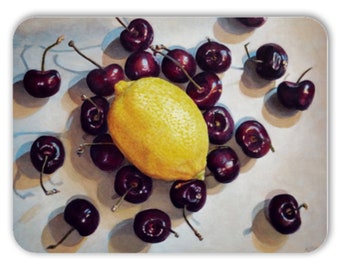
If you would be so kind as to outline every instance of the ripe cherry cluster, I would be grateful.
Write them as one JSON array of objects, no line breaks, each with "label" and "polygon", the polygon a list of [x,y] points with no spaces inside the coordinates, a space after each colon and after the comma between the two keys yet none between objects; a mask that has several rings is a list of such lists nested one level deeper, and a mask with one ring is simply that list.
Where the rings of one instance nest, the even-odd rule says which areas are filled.
[{"label": "ripe cherry cluster", "polygon": [[[109,109],[108,97],[114,95],[114,85],[126,77],[131,80],[137,80],[142,77],[159,76],[161,72],[170,82],[182,84],[187,83],[185,90],[202,112],[207,125],[210,143],[216,146],[207,155],[207,167],[218,182],[226,184],[235,180],[239,174],[240,162],[236,152],[226,144],[233,136],[245,154],[251,158],[260,158],[267,154],[270,150],[274,151],[269,134],[263,125],[255,120],[247,120],[236,127],[232,116],[226,107],[216,105],[221,96],[223,85],[218,75],[230,69],[232,58],[231,50],[225,45],[209,39],[198,47],[195,56],[183,49],[169,49],[163,45],[153,46],[154,32],[149,22],[140,18],[132,20],[127,26],[121,19],[116,18],[124,28],[120,35],[121,45],[132,54],[127,57],[124,67],[114,64],[102,67],[79,50],[73,40],[68,43],[76,52],[97,66],[87,74],[86,81],[89,88],[95,95],[91,97],[82,96],[80,119],[81,127],[85,133],[94,136],[93,142],[80,144],[77,150],[79,156],[90,146],[90,156],[95,166],[104,171],[116,171],[114,190],[120,197],[111,209],[114,213],[124,200],[131,203],[142,203],[151,196],[153,184],[152,179],[144,174],[131,164],[123,165],[125,158],[115,145],[107,131],[106,117]],[[47,190],[43,184],[43,174],[51,174],[63,165],[65,152],[62,142],[54,136],[41,136],[34,141],[30,150],[32,164],[40,173],[40,184],[46,196],[58,193],[57,189]],[[172,205],[183,210],[183,217],[198,238],[202,240],[202,236],[188,221],[186,211],[197,212],[205,205],[207,194],[205,182],[195,179],[184,181],[179,179],[174,181],[169,193]],[[172,233],[178,238],[178,234],[171,228],[171,220],[167,213],[155,208],[142,211],[136,215],[133,226],[135,234],[145,242],[154,243],[163,241]],[[267,43],[258,48],[255,58],[250,56],[245,46],[249,59],[255,63],[257,74],[265,80],[276,80],[285,74],[288,63],[288,55],[279,44]],[[73,228],[57,244],[48,246],[47,249],[56,248],[75,228],[83,237],[92,234],[98,226],[100,219],[98,209],[90,202],[83,199],[77,199],[68,203],[65,209],[64,218]],[[61,78],[57,70],[44,70],[44,60],[47,51],[62,41],[62,36],[44,51],[41,71],[29,70],[24,76],[24,86],[27,92],[37,98],[47,98],[58,92]],[[274,227],[282,233],[294,233],[301,224],[298,205],[291,195],[285,194],[274,199],[269,208],[269,218]],[[314,84],[310,81],[300,81],[305,72],[296,83],[282,81],[277,90],[278,99],[284,106],[298,110],[306,110],[312,102],[314,95]],[[237,18],[241,23],[254,28],[262,26],[267,19],[262,18]],[[161,63],[155,56],[162,56]]]}]

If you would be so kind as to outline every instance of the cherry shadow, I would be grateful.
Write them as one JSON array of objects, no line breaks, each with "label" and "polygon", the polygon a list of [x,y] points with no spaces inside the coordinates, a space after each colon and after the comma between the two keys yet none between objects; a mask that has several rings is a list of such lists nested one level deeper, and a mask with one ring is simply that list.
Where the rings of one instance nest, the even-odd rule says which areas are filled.
[{"label": "cherry shadow", "polygon": [[251,60],[254,58],[250,58],[245,61],[242,75],[239,83],[239,87],[242,93],[250,97],[260,97],[264,96],[267,92],[275,87],[275,81],[269,81],[262,78],[257,74],[256,69],[256,65],[255,61]]},{"label": "cherry shadow", "polygon": [[68,90],[68,94],[72,101],[80,107],[83,102],[81,96],[84,95],[88,96],[88,97],[96,95],[88,88],[88,86],[86,80],[86,75],[83,75],[85,76],[79,78],[79,77],[74,79],[72,84],[69,88]]},{"label": "cherry shadow", "polygon": [[65,221],[64,216],[64,212],[65,206],[63,206],[54,210],[48,217],[48,221],[42,232],[41,238],[41,242],[46,251],[50,253],[74,253],[78,251],[86,237],[81,236],[76,230],[73,230],[71,234],[59,245],[53,249],[47,249],[48,245],[53,245],[62,239],[65,235],[72,227]]},{"label": "cherry shadow", "polygon": [[213,27],[213,30],[215,38],[224,43],[235,44],[240,43],[244,41],[250,37],[254,32],[256,28],[247,27],[239,22],[236,18],[218,18]]},{"label": "cherry shadow", "polygon": [[271,253],[276,252],[284,246],[287,241],[288,236],[280,233],[275,230],[268,220],[266,212],[269,201],[269,199],[267,199],[260,203],[254,208],[253,213],[253,218],[252,225],[250,230],[252,234],[252,239],[254,247],[258,250],[262,252]]},{"label": "cherry shadow", "polygon": [[150,248],[150,244],[144,242],[137,237],[134,232],[133,227],[133,223],[134,221],[131,217],[130,219],[126,219],[117,224],[111,231],[109,235],[108,248],[108,252],[113,253],[131,253],[146,252]]},{"label": "cherry shadow", "polygon": [[[13,175],[13,190],[16,195],[23,199],[33,196],[40,196],[40,194],[44,194],[40,187],[40,172],[36,170],[32,164],[30,156],[30,151],[28,150],[20,155],[15,161],[13,165],[14,172]],[[54,187],[62,184],[58,182],[53,181],[53,174],[43,174],[43,183],[45,187],[50,186]],[[31,146],[32,142],[28,142],[21,147],[25,149]],[[30,191],[31,189],[35,189],[34,192]]]},{"label": "cherry shadow", "polygon": [[49,98],[36,98],[30,95],[26,90],[25,90],[22,79],[13,84],[13,118],[18,119],[25,118],[35,113],[48,102]]},{"label": "cherry shadow", "polygon": [[36,188],[40,185],[39,180],[40,173],[33,167],[30,158],[30,153],[26,152],[18,158],[16,160],[13,165],[14,170],[13,179],[13,187],[14,193],[20,197],[20,198],[24,199],[35,195],[30,191],[25,191],[31,189]]},{"label": "cherry shadow", "polygon": [[121,65],[123,68],[127,57],[132,53],[128,51],[121,45],[120,38],[120,33],[125,29],[122,27],[118,27],[113,30],[107,34],[104,38],[102,42],[102,51],[103,49],[102,61],[104,66],[114,63]]},{"label": "cherry shadow", "polygon": [[[77,153],[77,150],[80,144],[87,142],[93,142],[94,136],[86,133],[82,130],[80,120],[80,107],[78,107],[72,111],[68,120],[68,127],[66,131],[63,136],[69,141],[69,146],[67,155],[71,165],[72,170],[76,170],[74,171],[82,177],[75,177],[78,179],[73,181],[78,181],[82,182],[86,179],[97,182],[108,177],[108,172],[101,171],[100,169],[96,167],[92,161],[88,147],[86,147],[83,154],[79,156]],[[75,172],[70,172],[71,176]],[[69,169],[67,166],[65,169]]]},{"label": "cherry shadow", "polygon": [[173,183],[172,181],[165,181],[161,180],[153,179],[153,184],[152,193],[148,200],[143,203],[142,206],[142,210],[152,208],[156,207],[155,206],[165,212],[170,216],[175,218],[179,218],[178,210],[172,203],[170,199],[170,190]]},{"label": "cherry shadow", "polygon": [[264,104],[262,108],[262,114],[267,121],[274,126],[278,127],[287,128],[291,127],[297,124],[301,117],[302,112],[297,110],[287,108],[282,105],[278,99],[277,94],[277,88],[274,88],[266,94],[264,98]]}]

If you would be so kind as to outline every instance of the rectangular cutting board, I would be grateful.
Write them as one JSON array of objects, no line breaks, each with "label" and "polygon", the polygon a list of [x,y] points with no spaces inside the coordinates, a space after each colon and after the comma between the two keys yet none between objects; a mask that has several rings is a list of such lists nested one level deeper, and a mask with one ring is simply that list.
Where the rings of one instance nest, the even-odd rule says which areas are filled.
[{"label": "rectangular cutting board", "polygon": [[[80,126],[79,109],[82,103],[81,95],[93,96],[86,83],[86,76],[95,66],[78,55],[68,44],[71,39],[83,53],[104,67],[115,62],[123,67],[129,53],[121,45],[119,36],[123,28],[114,16],[67,17],[43,16],[25,18],[16,28],[13,38],[13,234],[19,246],[28,251],[39,253],[53,252],[66,253],[223,253],[230,252],[253,253],[269,252],[284,253],[304,253],[320,248],[326,239],[328,224],[328,42],[327,31],[321,22],[309,17],[269,17],[261,27],[251,28],[241,25],[235,18],[206,16],[171,17],[143,16],[154,28],[154,45],[163,44],[170,48],[184,48],[194,55],[199,45],[208,39],[222,43],[230,49],[232,54],[232,63],[229,69],[219,75],[223,85],[223,91],[218,103],[227,107],[230,111],[236,124],[247,118],[254,118],[265,126],[276,150],[259,159],[247,158],[233,138],[225,144],[232,147],[240,157],[241,167],[240,174],[233,182],[226,184],[218,183],[211,175],[206,177],[207,201],[202,209],[187,216],[203,237],[203,241],[198,240],[183,219],[181,211],[172,205],[168,195],[171,184],[154,179],[153,193],[146,202],[139,204],[124,202],[119,210],[113,214],[110,209],[117,199],[113,186],[115,172],[103,172],[92,164],[88,150],[79,158],[76,151],[80,143],[92,141],[93,136],[85,135]],[[263,83],[256,80],[244,69],[247,56],[244,45],[248,43],[247,47],[251,55],[263,44],[276,43],[284,48],[289,58],[286,75],[276,80]],[[56,136],[63,142],[65,149],[65,161],[62,167],[50,175],[44,175],[45,187],[59,189],[60,193],[46,197],[39,185],[39,173],[31,164],[29,153],[33,140],[42,135]],[[97,230],[90,236],[82,237],[75,232],[56,249],[47,251],[45,247],[59,240],[68,227],[63,218],[63,212],[68,201],[77,197],[85,197],[92,201],[98,209],[101,217]],[[291,193],[300,202],[308,203],[308,211],[301,210],[302,224],[298,231],[290,235],[279,234],[271,226],[265,216],[265,208],[272,195],[283,192]],[[155,244],[144,243],[135,236],[132,227],[134,217],[138,212],[148,208],[160,208],[170,216],[173,228],[181,237],[169,236],[165,241]],[[34,98],[25,91],[23,84],[24,74],[30,69],[40,69],[43,50],[63,34],[65,40],[46,54],[45,69],[57,69],[62,77],[59,92],[49,98]],[[282,108],[276,99],[276,88],[284,80],[295,81],[309,67],[313,68],[304,76],[315,84],[315,97],[310,107],[304,111],[289,111]],[[121,17],[127,24],[136,17]],[[177,85],[185,91],[186,83]]]}]

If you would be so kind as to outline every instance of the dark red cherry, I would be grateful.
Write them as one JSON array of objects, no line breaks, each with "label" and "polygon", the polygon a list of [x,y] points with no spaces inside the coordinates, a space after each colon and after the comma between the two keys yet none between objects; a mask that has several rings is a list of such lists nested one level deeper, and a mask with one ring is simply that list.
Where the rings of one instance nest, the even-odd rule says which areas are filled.
[{"label": "dark red cherry", "polygon": [[207,166],[213,175],[216,180],[221,183],[229,183],[233,181],[238,177],[240,170],[240,162],[237,154],[231,147],[227,146],[228,147],[223,147],[217,148],[209,152],[207,156]]},{"label": "dark red cherry", "polygon": [[40,171],[40,185],[46,195],[50,195],[60,192],[55,189],[50,190],[46,190],[43,184],[43,174],[52,174],[63,165],[65,158],[65,150],[63,144],[57,137],[51,136],[39,136],[33,143],[30,150],[30,158],[32,163],[36,170]]},{"label": "dark red cherry", "polygon": [[194,179],[192,180],[178,180],[173,183],[170,190],[170,198],[172,203],[175,207],[183,209],[182,213],[185,220],[188,225],[194,233],[198,239],[202,241],[203,239],[202,235],[192,226],[187,217],[186,211],[188,210],[192,212],[197,212],[205,205],[207,194],[205,182],[201,180]]},{"label": "dark red cherry", "polygon": [[204,205],[206,201],[207,193],[205,182],[201,180],[176,180],[172,185],[170,191],[170,197],[171,201],[176,208],[182,208],[186,207],[186,209],[192,212],[196,212],[200,210]]},{"label": "dark red cherry", "polygon": [[140,18],[135,19],[130,22],[127,27],[119,18],[116,18],[121,25],[125,28],[120,35],[120,41],[123,47],[128,51],[132,52],[136,51],[145,50],[150,46],[153,41],[154,37],[154,33],[153,29],[151,25],[147,20]]},{"label": "dark red cherry", "polygon": [[147,209],[137,213],[134,219],[133,228],[135,233],[138,238],[145,242],[150,243],[158,243],[163,241],[167,239],[170,233],[174,233],[175,236],[178,237],[178,234],[174,232],[171,228],[171,221],[169,215],[163,211],[155,208]]},{"label": "dark red cherry", "polygon": [[258,158],[262,157],[267,154],[270,150],[275,151],[272,145],[271,140],[264,126],[259,122],[255,120],[248,120],[243,122],[236,128],[235,135],[236,141],[241,147],[244,153],[248,156],[254,158]]},{"label": "dark red cherry", "polygon": [[152,54],[147,51],[138,51],[131,54],[130,54],[125,63],[124,70],[127,77],[131,80],[137,80],[144,77],[158,77],[160,73],[160,68],[159,63],[158,63],[156,58]]},{"label": "dark red cherry", "polygon": [[124,69],[118,64],[111,64],[103,68],[95,69],[89,72],[86,78],[86,81],[89,88],[94,94],[104,96],[109,96],[114,94],[114,87],[116,83],[120,81],[125,79]]},{"label": "dark red cherry", "polygon": [[232,137],[234,133],[234,121],[231,115],[228,110],[224,107],[220,106],[214,106],[204,111],[203,116],[208,128],[208,134],[210,143],[220,145],[224,144],[229,141]]},{"label": "dark red cherry", "polygon": [[45,49],[43,53],[41,64],[41,70],[32,69],[27,71],[24,76],[23,80],[23,84],[26,91],[32,96],[38,98],[42,98],[51,97],[59,91],[61,83],[61,77],[58,71],[53,69],[49,70],[45,70],[45,58],[47,51],[62,42],[62,40],[65,38],[62,36],[57,39],[57,41]]},{"label": "dark red cherry", "polygon": [[92,203],[85,199],[78,198],[74,199],[67,204],[64,213],[64,219],[72,228],[67,232],[63,238],[58,241],[58,243],[49,246],[45,249],[53,249],[60,245],[74,230],[77,230],[80,235],[84,237],[88,236],[94,233],[98,227],[100,220],[100,215],[96,207]]},{"label": "dark red cherry", "polygon": [[83,103],[81,106],[80,118],[81,126],[84,131],[89,134],[94,135],[102,134],[107,132],[107,115],[109,108],[109,103],[105,97],[99,96],[87,97],[82,95]]},{"label": "dark red cherry", "polygon": [[94,139],[90,149],[90,155],[93,162],[98,168],[104,171],[113,171],[119,168],[122,164],[124,160],[124,156],[118,148],[113,142],[112,138],[108,133],[97,135]]},{"label": "dark red cherry", "polygon": [[123,80],[125,77],[123,69],[120,65],[116,64],[111,64],[105,67],[100,66],[99,64],[85,55],[75,46],[74,41],[71,41],[67,44],[71,47],[80,55],[87,60],[93,64],[98,67],[90,71],[86,77],[86,81],[89,88],[94,94],[101,96],[111,96],[114,92],[114,85],[121,80]]},{"label": "dark red cherry", "polygon": [[288,56],[286,52],[280,45],[273,43],[268,43],[261,46],[257,49],[255,58],[256,64],[256,71],[259,76],[267,80],[275,80],[282,77],[285,73],[287,69],[288,63]]},{"label": "dark red cherry", "polygon": [[296,201],[295,197],[289,194],[280,194],[275,196],[270,200],[267,211],[269,221],[275,229],[279,232],[283,234],[291,234],[295,232],[300,228],[301,224],[300,207],[307,209],[307,206],[304,202],[302,205],[298,205],[297,201]]},{"label": "dark red cherry", "polygon": [[204,71],[199,73],[192,78],[192,81],[189,82],[186,89],[186,92],[196,104],[200,110],[205,110],[215,105],[219,99],[222,93],[222,86],[223,88],[222,82],[218,76],[214,72],[208,71]]},{"label": "dark red cherry", "polygon": [[267,18],[265,17],[239,17],[237,18],[236,18],[239,22],[248,27],[257,28],[263,25],[267,20]]},{"label": "dark red cherry", "polygon": [[80,144],[77,150],[77,153],[79,156],[82,155],[86,146],[90,146],[90,156],[92,161],[96,167],[103,171],[113,171],[119,168],[122,164],[125,159],[124,156],[118,148],[113,142],[112,137],[107,133],[103,133],[105,134],[100,134],[96,136],[92,142],[88,143],[84,143]]},{"label": "dark red cherry", "polygon": [[162,48],[167,50],[166,57],[163,57],[162,61],[161,66],[162,71],[166,78],[173,82],[178,83],[184,83],[189,82],[188,75],[192,77],[196,72],[196,62],[194,58],[190,53],[183,49],[178,49],[180,48],[170,50],[164,47]]},{"label": "dark red cherry", "polygon": [[292,109],[298,110],[302,111],[308,109],[312,102],[314,98],[315,92],[315,86],[313,82],[309,80],[305,80],[301,81],[302,77],[311,69],[309,69],[304,72],[296,82],[284,81],[280,83],[277,89],[277,93],[278,99],[281,103],[281,104],[287,108]]},{"label": "dark red cherry", "polygon": [[199,46],[196,52],[195,59],[197,64],[202,70],[207,71],[211,71],[216,73],[220,73],[224,72],[228,70],[231,64],[232,59],[231,56],[231,52],[229,48],[223,44],[215,41],[208,40],[208,41]]},{"label": "dark red cherry", "polygon": [[133,165],[126,165],[118,170],[115,178],[114,187],[115,192],[120,196],[121,196],[117,203],[112,207],[112,211],[116,211],[122,202],[124,200],[125,200],[131,203],[137,204],[146,201],[150,196],[152,192],[152,179],[148,176],[144,174]]}]

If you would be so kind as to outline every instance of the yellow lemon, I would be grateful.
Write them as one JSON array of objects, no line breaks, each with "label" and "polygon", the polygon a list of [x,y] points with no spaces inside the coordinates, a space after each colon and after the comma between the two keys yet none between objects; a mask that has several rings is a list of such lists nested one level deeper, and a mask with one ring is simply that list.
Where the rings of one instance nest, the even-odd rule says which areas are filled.
[{"label": "yellow lemon", "polygon": [[110,107],[108,115],[108,128],[114,142],[128,160],[144,173],[152,178],[170,181],[178,179],[187,180],[195,178],[203,179],[209,143],[207,127],[201,112],[193,101],[182,89],[163,79],[154,77],[148,77],[133,81],[120,81],[115,86],[115,97]]}]

